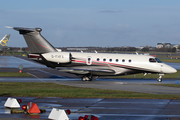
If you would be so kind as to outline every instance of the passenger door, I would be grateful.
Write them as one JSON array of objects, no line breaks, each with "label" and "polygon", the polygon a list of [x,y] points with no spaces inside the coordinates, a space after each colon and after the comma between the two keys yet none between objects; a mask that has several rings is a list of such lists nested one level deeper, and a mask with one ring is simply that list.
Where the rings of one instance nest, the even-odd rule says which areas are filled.
[{"label": "passenger door", "polygon": [[93,64],[92,63],[92,59],[91,56],[88,56],[86,60],[86,64],[89,65]]}]

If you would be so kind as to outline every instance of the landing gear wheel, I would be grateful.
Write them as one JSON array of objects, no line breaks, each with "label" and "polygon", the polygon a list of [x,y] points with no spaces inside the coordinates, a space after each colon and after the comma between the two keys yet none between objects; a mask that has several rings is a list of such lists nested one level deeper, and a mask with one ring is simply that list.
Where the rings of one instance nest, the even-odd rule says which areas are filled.
[{"label": "landing gear wheel", "polygon": [[162,76],[165,74],[159,74],[159,78],[157,78],[158,82],[162,82]]},{"label": "landing gear wheel", "polygon": [[160,78],[156,79],[159,81],[157,82],[162,82],[162,79]]},{"label": "landing gear wheel", "polygon": [[80,79],[82,79],[82,81],[92,81],[92,79],[86,76],[84,76]]}]

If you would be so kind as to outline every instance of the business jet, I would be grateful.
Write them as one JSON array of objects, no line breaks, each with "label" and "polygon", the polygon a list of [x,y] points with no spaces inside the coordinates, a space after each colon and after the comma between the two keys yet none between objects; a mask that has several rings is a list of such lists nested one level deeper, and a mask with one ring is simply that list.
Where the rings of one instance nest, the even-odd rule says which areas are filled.
[{"label": "business jet", "polygon": [[7,42],[9,41],[10,35],[11,34],[6,34],[0,41],[0,51],[3,51],[8,49],[7,46]]},{"label": "business jet", "polygon": [[159,59],[149,55],[127,54],[120,54],[102,53],[98,53],[72,52],[68,52],[60,51],[58,50],[49,43],[40,33],[43,30],[40,28],[29,28],[15,27],[11,27],[15,30],[19,31],[20,34],[23,35],[26,42],[29,48],[31,53],[29,57],[39,62],[44,64],[48,67],[54,68],[63,71],[70,73],[76,74],[78,76],[83,80],[81,81],[90,81],[99,77],[100,76],[116,76],[133,74],[140,73],[144,73],[144,75],[149,74],[147,73],[159,74],[158,82],[162,82],[162,76],[165,74],[171,73],[175,73],[178,71],[177,70],[170,66],[166,64],[161,62]]}]

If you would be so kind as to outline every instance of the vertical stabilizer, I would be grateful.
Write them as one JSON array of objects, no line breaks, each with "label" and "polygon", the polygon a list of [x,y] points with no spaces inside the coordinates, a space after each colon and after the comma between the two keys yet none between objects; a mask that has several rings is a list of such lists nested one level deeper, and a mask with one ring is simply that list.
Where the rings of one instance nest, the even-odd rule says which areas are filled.
[{"label": "vertical stabilizer", "polygon": [[6,34],[0,41],[0,45],[3,46],[7,46],[7,42],[9,41],[10,35],[11,34]]},{"label": "vertical stabilizer", "polygon": [[13,29],[17,30],[17,31],[24,36],[24,40],[25,39],[31,53],[38,54],[46,53],[51,52],[57,52],[57,51],[43,36],[39,33],[43,30],[40,28],[33,28],[35,29],[28,28],[14,27]]}]

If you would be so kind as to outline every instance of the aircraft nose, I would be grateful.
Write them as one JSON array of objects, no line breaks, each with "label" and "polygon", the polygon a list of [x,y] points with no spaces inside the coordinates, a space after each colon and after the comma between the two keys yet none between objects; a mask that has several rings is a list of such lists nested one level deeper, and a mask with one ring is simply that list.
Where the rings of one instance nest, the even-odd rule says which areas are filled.
[{"label": "aircraft nose", "polygon": [[177,71],[177,70],[173,68],[172,71],[172,73],[176,73]]},{"label": "aircraft nose", "polygon": [[170,66],[166,65],[163,70],[164,73],[176,73],[178,71],[176,69]]}]

